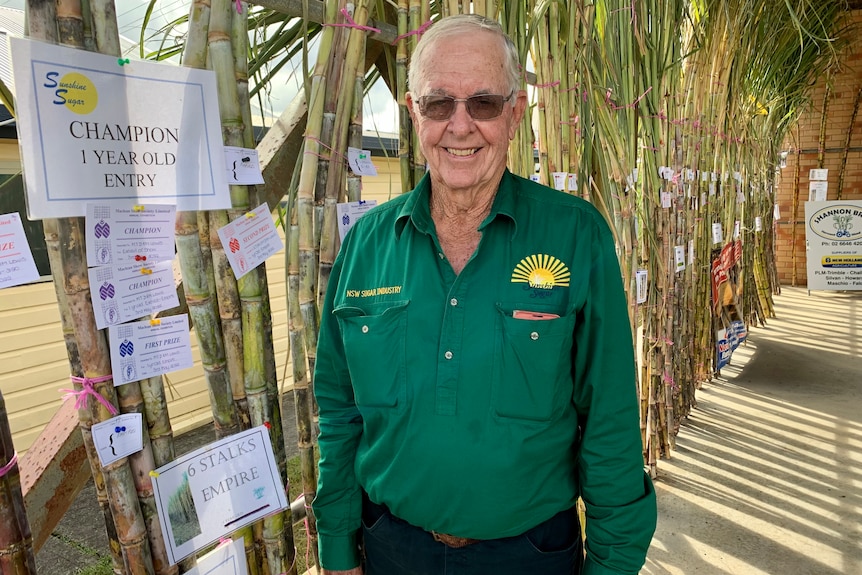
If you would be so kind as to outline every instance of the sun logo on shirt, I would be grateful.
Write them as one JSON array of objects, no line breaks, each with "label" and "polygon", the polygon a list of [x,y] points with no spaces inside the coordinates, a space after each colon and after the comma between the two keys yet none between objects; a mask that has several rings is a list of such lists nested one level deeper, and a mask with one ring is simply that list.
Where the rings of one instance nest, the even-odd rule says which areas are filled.
[{"label": "sun logo on shirt", "polygon": [[511,278],[511,283],[527,283],[530,288],[537,289],[551,290],[555,287],[569,287],[570,273],[566,265],[556,257],[545,254],[534,254],[523,259],[515,266]]}]

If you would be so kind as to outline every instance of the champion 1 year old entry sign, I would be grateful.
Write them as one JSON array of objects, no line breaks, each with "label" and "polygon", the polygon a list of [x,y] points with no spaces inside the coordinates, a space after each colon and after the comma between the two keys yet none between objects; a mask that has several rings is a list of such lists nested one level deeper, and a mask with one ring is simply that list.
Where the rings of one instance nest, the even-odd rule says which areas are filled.
[{"label": "champion 1 year old entry sign", "polygon": [[86,204],[111,200],[129,200],[138,204],[175,203],[179,212],[230,208],[214,72],[115,57],[13,37],[11,43],[18,116],[17,120],[27,194],[27,210],[29,219],[85,216]]}]

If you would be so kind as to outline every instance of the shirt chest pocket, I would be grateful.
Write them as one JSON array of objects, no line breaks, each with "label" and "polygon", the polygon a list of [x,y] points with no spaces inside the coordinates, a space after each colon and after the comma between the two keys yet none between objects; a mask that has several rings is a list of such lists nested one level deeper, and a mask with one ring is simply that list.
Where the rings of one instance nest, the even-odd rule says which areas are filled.
[{"label": "shirt chest pocket", "polygon": [[574,313],[551,319],[521,319],[513,317],[513,310],[505,306],[498,306],[498,322],[496,331],[494,376],[492,406],[497,417],[537,421],[549,421],[571,401],[572,388],[571,363],[573,335],[575,320]]},{"label": "shirt chest pocket", "polygon": [[340,328],[347,363],[354,391],[356,404],[360,407],[395,408],[403,409],[406,402],[406,337],[408,301],[378,303],[363,307],[342,306],[333,310]]}]

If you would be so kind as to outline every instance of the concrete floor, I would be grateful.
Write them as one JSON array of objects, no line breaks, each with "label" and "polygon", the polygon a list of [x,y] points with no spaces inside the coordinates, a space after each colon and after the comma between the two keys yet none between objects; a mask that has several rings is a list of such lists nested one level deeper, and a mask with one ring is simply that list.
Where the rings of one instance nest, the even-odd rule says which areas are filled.
[{"label": "concrete floor", "polygon": [[[862,292],[815,292],[785,287],[775,299],[777,316],[766,327],[752,329],[746,346],[735,351],[731,366],[722,370],[721,377],[698,390],[698,405],[680,431],[672,460],[659,461],[658,495],[659,523],[642,575],[862,575]],[[94,564],[108,550],[92,487],[85,490],[37,557],[38,572],[56,575],[72,575],[83,567]],[[193,445],[212,440],[211,431],[204,429],[196,435],[182,436],[178,440]],[[292,414],[292,404],[286,405],[285,414]]]},{"label": "concrete floor", "polygon": [[658,498],[659,524],[642,575],[862,575],[862,293],[812,292],[797,288],[785,288],[775,299],[777,318],[769,321],[767,327],[751,329],[748,345],[735,351],[731,367],[723,369],[720,379],[705,385],[698,393],[698,405],[679,433],[672,460],[659,462]]}]

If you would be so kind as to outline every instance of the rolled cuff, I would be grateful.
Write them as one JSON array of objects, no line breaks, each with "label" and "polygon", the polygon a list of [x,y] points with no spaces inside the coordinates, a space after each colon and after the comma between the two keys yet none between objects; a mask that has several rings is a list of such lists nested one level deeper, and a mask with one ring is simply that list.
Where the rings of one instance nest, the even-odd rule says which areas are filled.
[{"label": "rolled cuff", "polygon": [[331,536],[319,535],[318,543],[319,554],[322,567],[329,570],[339,571],[352,569],[360,565],[360,559],[356,533],[344,536]]}]

